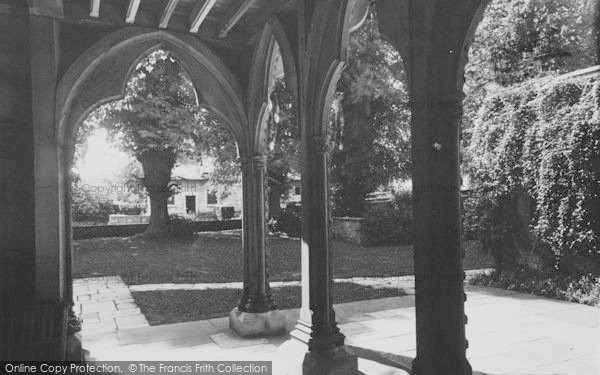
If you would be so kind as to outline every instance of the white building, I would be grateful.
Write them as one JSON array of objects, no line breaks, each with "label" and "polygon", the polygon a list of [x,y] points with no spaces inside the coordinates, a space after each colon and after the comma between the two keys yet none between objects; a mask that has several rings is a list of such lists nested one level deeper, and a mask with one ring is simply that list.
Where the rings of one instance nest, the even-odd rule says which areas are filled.
[{"label": "white building", "polygon": [[220,218],[220,208],[229,206],[234,207],[235,217],[240,216],[243,202],[241,182],[225,187],[214,184],[210,176],[209,169],[202,166],[192,165],[181,165],[174,168],[173,173],[173,178],[171,184],[176,192],[168,199],[168,209],[169,215],[180,215],[192,219],[209,219]]}]

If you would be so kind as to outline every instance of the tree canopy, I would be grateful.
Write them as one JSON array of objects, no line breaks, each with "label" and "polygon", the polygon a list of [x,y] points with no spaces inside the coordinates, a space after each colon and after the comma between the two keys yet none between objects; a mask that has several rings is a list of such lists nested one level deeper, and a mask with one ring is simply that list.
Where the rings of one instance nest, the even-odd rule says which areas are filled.
[{"label": "tree canopy", "polygon": [[352,34],[349,41],[348,66],[344,72],[338,85],[338,92],[332,118],[333,147],[331,161],[331,176],[336,214],[361,216],[365,209],[365,198],[367,194],[400,178],[408,178],[410,174],[410,117],[403,62],[395,49],[381,38],[378,31],[373,9],[364,25]]},{"label": "tree canopy", "polygon": [[191,80],[174,54],[166,50],[160,49],[151,53],[137,65],[127,83],[124,99],[101,106],[89,116],[84,125],[84,132],[96,126],[105,127],[115,143],[138,160],[142,166],[143,174],[142,182],[150,197],[151,207],[150,225],[147,232],[157,234],[165,232],[168,228],[167,200],[170,194],[171,171],[177,161],[188,161],[201,162],[203,156],[210,156],[217,160],[221,170],[227,171],[225,179],[234,178],[234,167],[237,154],[236,146],[216,116],[199,105],[195,89]]}]

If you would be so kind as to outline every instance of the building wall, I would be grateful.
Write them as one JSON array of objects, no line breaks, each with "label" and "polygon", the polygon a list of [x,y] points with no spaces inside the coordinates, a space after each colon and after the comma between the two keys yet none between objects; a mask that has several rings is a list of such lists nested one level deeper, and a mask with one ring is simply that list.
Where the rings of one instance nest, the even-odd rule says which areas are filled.
[{"label": "building wall", "polygon": [[[229,193],[225,198],[221,198],[220,191],[217,192],[217,204],[207,204],[208,191],[219,190],[219,189],[211,184],[209,180],[187,180],[183,181],[173,181],[179,185],[180,191],[172,197],[172,203],[168,203],[168,211],[170,215],[176,215],[189,216],[186,210],[186,196],[195,196],[196,215],[209,215],[214,213],[216,208],[224,206],[233,206],[237,214],[241,213],[243,202],[243,195],[241,183],[233,185],[229,189]],[[151,207],[148,203],[147,208]]]}]

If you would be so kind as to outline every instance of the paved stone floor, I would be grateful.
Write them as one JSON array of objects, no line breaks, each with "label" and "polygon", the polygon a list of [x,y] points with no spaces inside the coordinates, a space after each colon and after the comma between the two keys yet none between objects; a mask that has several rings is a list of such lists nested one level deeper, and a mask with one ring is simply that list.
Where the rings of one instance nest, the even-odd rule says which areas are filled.
[{"label": "paved stone floor", "polygon": [[74,311],[83,319],[82,330],[90,333],[123,329],[146,327],[150,326],[148,322],[137,305],[136,305],[128,287],[118,275],[113,277],[106,277],[79,279],[75,279],[73,283],[73,293],[75,302]]},{"label": "paved stone floor", "polygon": [[[468,286],[466,308],[468,317],[467,334],[469,341],[468,357],[474,370],[489,375],[600,375],[600,309],[592,307],[497,289]],[[118,323],[120,310],[117,301],[129,300],[125,289],[116,281],[119,292],[112,293],[114,308],[105,307],[114,319],[117,330],[90,330],[86,322],[82,331],[84,349],[90,350],[90,357],[100,360],[272,360],[275,374],[296,374],[305,350],[287,335],[265,339],[243,340],[228,329],[228,318],[222,318],[149,327],[144,326],[128,328]],[[406,368],[415,354],[414,296],[408,296],[356,302],[336,305],[336,311],[341,330],[347,337],[347,342],[360,356],[359,366],[363,373],[377,375],[407,374],[403,371],[389,366]],[[285,310],[289,330],[298,318],[298,310]],[[105,289],[87,281],[87,291],[100,295]],[[86,309],[87,304],[82,300],[81,308],[89,313],[100,312],[104,308]],[[89,302],[94,298],[100,303],[105,303],[104,297],[90,297]],[[78,290],[85,289],[83,281]]]}]

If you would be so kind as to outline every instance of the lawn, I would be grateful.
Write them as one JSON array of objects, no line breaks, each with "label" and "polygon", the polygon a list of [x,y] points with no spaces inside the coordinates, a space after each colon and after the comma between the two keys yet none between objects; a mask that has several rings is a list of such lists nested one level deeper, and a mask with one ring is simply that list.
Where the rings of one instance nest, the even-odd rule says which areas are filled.
[{"label": "lawn", "polygon": [[[242,281],[242,253],[240,231],[223,233],[203,233],[190,236],[151,240],[137,237],[121,238],[106,238],[75,241],[74,250],[73,274],[75,278],[119,275],[128,284],[225,282]],[[413,255],[412,246],[366,247],[332,240],[334,276],[340,278],[358,276],[392,276],[412,274],[413,266]],[[300,240],[268,236],[267,241],[269,279],[273,281],[300,280]],[[464,268],[469,269],[492,267],[493,262],[490,256],[484,253],[476,243],[466,242]]]},{"label": "lawn", "polygon": [[[222,289],[218,290],[173,291],[139,292],[132,293],[136,303],[151,325],[156,325],[207,319],[225,316],[237,303],[240,297],[241,290]],[[347,302],[401,296],[406,294],[400,289],[376,289],[349,283],[336,283],[333,287],[332,295],[335,303]],[[299,308],[301,303],[301,287],[293,287],[273,288],[273,297],[280,309]]]}]

